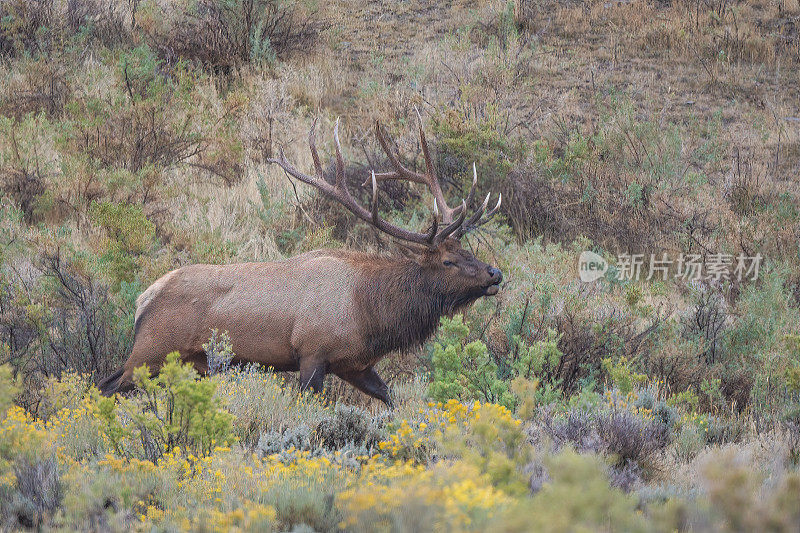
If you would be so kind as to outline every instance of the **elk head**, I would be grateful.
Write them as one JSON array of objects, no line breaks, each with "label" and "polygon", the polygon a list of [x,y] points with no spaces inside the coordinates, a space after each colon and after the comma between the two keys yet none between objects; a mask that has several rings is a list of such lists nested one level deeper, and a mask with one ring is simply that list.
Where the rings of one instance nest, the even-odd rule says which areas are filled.
[{"label": "elk head", "polygon": [[503,278],[500,270],[479,260],[470,252],[462,248],[458,240],[448,238],[433,248],[420,249],[415,254],[414,261],[425,271],[433,274],[432,278],[440,280],[440,287],[433,287],[439,292],[462,296],[464,301],[456,301],[453,307],[457,308],[482,296],[497,294]]},{"label": "elk head", "polygon": [[[338,133],[339,119],[334,127],[336,181],[332,185],[323,178],[323,169],[315,143],[315,122],[309,134],[309,144],[317,176],[305,175],[288,162],[282,148],[277,159],[267,160],[279,165],[291,176],[318,189],[327,196],[339,202],[359,218],[398,240],[401,247],[425,271],[432,274],[442,289],[446,288],[454,294],[464,295],[466,304],[481,296],[497,294],[502,278],[500,270],[480,261],[470,252],[461,247],[459,239],[468,232],[484,224],[499,210],[502,199],[501,194],[495,206],[487,212],[491,192],[487,195],[482,203],[471,216],[467,217],[467,206],[472,202],[477,182],[477,170],[473,163],[473,181],[467,197],[455,208],[449,207],[443,193],[438,177],[435,172],[420,118],[419,132],[425,164],[425,173],[415,172],[405,167],[394,152],[378,121],[375,125],[376,135],[394,170],[371,174],[372,196],[371,209],[366,209],[355,201],[346,187],[345,168]],[[378,210],[378,183],[386,180],[404,180],[425,185],[434,197],[432,221],[428,231],[421,233],[398,227],[380,218]]]}]

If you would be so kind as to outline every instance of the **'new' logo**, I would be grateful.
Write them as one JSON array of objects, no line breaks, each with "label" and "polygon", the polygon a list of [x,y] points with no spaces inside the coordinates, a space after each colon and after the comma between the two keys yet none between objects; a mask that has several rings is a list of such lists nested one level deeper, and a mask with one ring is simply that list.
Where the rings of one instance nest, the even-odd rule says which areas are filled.
[{"label": "'new' logo", "polygon": [[586,282],[593,282],[603,277],[608,269],[608,263],[599,255],[590,251],[583,251],[579,257],[578,268],[581,281]]}]

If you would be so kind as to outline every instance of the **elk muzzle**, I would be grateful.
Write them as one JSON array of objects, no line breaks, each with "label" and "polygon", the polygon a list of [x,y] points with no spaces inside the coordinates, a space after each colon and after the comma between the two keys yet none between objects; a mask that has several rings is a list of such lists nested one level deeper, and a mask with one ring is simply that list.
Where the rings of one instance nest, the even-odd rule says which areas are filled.
[{"label": "elk muzzle", "polygon": [[489,285],[485,289],[485,295],[493,295],[497,294],[499,290],[499,286],[503,279],[503,276],[501,271],[495,267],[487,267],[487,272],[490,277],[490,281]]}]

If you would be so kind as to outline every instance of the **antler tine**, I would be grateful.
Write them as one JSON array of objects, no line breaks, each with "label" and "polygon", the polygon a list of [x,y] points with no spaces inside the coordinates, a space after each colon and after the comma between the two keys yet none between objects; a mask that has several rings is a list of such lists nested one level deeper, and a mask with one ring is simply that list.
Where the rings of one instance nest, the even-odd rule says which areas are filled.
[{"label": "antler tine", "polygon": [[463,199],[459,209],[459,214],[456,220],[451,223],[438,233],[436,234],[433,242],[437,244],[442,242],[455,232],[460,230],[465,220],[466,214],[466,203]]},{"label": "antler tine", "polygon": [[502,202],[502,194],[499,194],[497,204],[483,216],[489,201],[491,193],[488,193],[482,205],[463,225],[456,234],[459,238],[471,230],[479,227],[487,223],[498,211]]},{"label": "antler tine", "polygon": [[[317,118],[315,117],[312,124],[309,134],[308,139],[311,153],[314,165],[318,175],[322,176],[324,172],[317,150],[315,142],[316,127],[317,123]],[[281,155],[283,152],[281,149]]]},{"label": "antler tine", "polygon": [[423,184],[428,184],[428,180],[426,176],[410,170],[404,167],[392,150],[388,140],[383,132],[379,120],[375,122],[376,136],[385,154],[386,154],[395,170],[394,172],[377,173],[376,177],[379,181],[397,179],[405,179]]},{"label": "antler tine", "polygon": [[439,221],[439,210],[436,199],[434,197],[433,206],[433,217],[432,224],[426,238],[427,238],[428,242],[432,244],[436,237],[438,231]]},{"label": "antler tine", "polygon": [[343,157],[341,151],[341,147],[338,134],[339,122],[338,116],[334,128],[334,136],[336,155],[336,174],[335,185],[337,189],[347,191],[345,180],[345,170]]},{"label": "antler tine", "polygon": [[488,204],[491,194],[492,193],[487,193],[486,197],[482,204],[469,219],[464,227],[470,227],[480,220],[484,213]]},{"label": "antler tine", "polygon": [[452,222],[454,217],[459,214],[460,206],[454,209],[448,206],[433,166],[432,160],[424,132],[420,123],[419,131],[421,144],[427,172],[423,174],[412,171],[402,165],[393,151],[387,138],[383,131],[379,121],[376,121],[376,135],[382,148],[395,170],[391,172],[377,173],[375,178],[379,181],[404,179],[410,181],[426,185],[436,200],[442,214],[442,220],[446,223]]},{"label": "antler tine", "polygon": [[487,222],[494,216],[501,206],[502,198],[502,193],[500,193],[498,197],[498,201],[494,208],[491,209],[486,215],[484,219],[478,222],[478,226],[485,224]]},{"label": "antler tine", "polygon": [[378,203],[378,191],[377,184],[374,169],[371,174],[372,188],[372,221],[374,225],[378,226],[379,222]]},{"label": "antler tine", "polygon": [[418,110],[416,109],[419,122],[418,127],[419,135],[427,172],[428,176],[436,180],[438,186],[438,178],[436,178],[432,161],[423,127],[423,122]]},{"label": "antler tine", "polygon": [[416,104],[414,104],[413,107],[418,118],[418,122],[420,126],[423,124],[422,118],[418,108]]},{"label": "antler tine", "polygon": [[[376,177],[376,173],[372,170],[371,174],[372,190],[372,198],[371,211],[372,223],[377,227],[379,227],[383,221],[380,220],[378,209],[378,190]],[[438,222],[439,210],[435,199],[434,199],[432,223],[431,227],[424,237],[425,243],[432,244],[436,236],[438,229]]]},{"label": "antler tine", "polygon": [[289,163],[285,155],[283,148],[281,147],[279,151],[279,158],[270,158],[266,159],[266,163],[272,163],[277,164],[288,174],[305,183],[319,188],[325,192],[330,193],[329,189],[330,185],[323,180],[306,174],[301,172]]},{"label": "antler tine", "polygon": [[477,184],[477,174],[476,165],[473,161],[473,179],[466,201],[466,205],[470,205],[472,201]]}]

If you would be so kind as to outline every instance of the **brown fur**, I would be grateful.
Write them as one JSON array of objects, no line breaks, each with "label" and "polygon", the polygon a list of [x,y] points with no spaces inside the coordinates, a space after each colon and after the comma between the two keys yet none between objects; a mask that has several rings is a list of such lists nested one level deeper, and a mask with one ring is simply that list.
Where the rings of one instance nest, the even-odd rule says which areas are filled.
[{"label": "brown fur", "polygon": [[158,372],[168,352],[177,351],[203,373],[208,367],[202,345],[208,340],[212,327],[229,333],[239,362],[254,362],[280,370],[300,370],[302,386],[319,390],[325,373],[332,372],[367,393],[389,403],[388,390],[371,367],[388,352],[421,344],[434,332],[443,314],[451,314],[486,294],[495,294],[502,277],[499,271],[478,260],[451,238],[432,250],[420,250],[410,258],[393,258],[342,250],[316,250],[281,262],[186,266],[161,277],[137,299],[134,348],[122,371],[108,377],[100,386],[104,394],[131,389],[133,369],[146,364],[153,373]]}]

